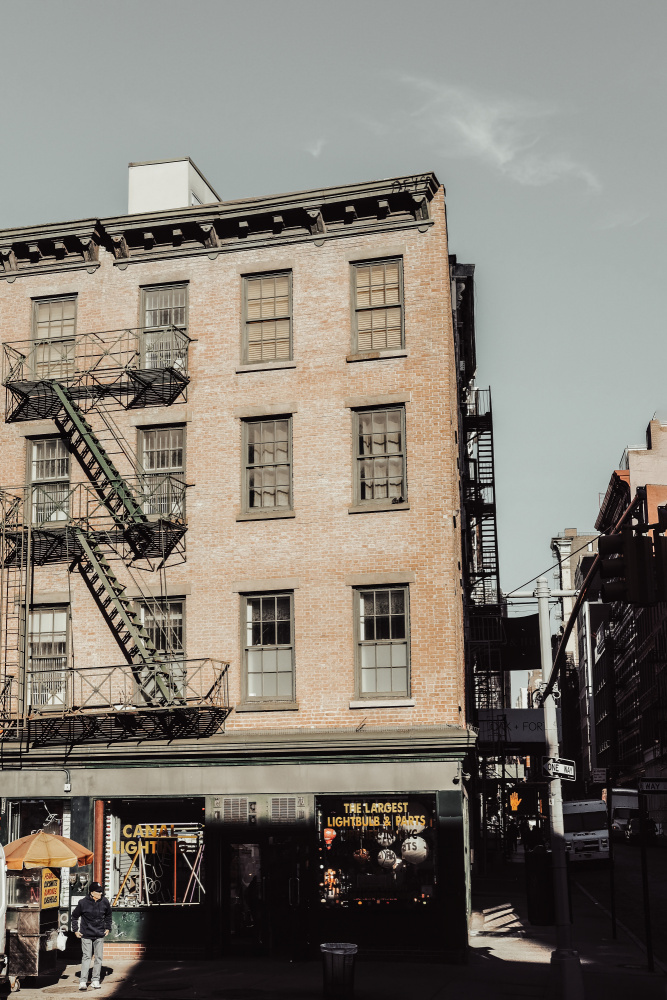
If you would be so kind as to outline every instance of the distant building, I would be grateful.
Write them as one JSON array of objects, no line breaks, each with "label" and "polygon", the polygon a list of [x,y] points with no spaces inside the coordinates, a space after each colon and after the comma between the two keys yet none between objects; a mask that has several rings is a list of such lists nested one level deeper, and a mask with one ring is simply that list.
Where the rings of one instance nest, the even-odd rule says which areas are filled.
[{"label": "distant building", "polygon": [[[593,683],[597,765],[611,768],[614,780],[624,784],[634,784],[641,775],[663,777],[667,763],[667,604],[639,607],[616,602],[601,607],[597,626],[591,621],[595,636]],[[657,523],[657,507],[667,503],[667,424],[654,418],[648,425],[646,447],[626,448],[619,468],[612,473],[596,524],[597,531],[608,532],[639,491],[640,505],[636,515],[645,523]],[[655,818],[667,822],[667,804],[656,798],[650,809]]]}]

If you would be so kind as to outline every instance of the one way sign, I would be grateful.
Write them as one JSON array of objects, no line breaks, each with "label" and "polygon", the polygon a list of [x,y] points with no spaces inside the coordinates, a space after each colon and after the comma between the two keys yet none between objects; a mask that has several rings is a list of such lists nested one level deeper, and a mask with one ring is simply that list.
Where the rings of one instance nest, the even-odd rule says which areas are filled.
[{"label": "one way sign", "polygon": [[550,777],[559,777],[568,780],[576,780],[576,770],[574,761],[557,758],[551,758],[543,757],[543,772]]}]

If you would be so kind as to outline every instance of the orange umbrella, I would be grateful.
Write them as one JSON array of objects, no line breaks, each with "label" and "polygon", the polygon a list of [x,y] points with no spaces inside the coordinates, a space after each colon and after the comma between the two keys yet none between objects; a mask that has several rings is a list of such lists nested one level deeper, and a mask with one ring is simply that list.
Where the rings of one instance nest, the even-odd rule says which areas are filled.
[{"label": "orange umbrella", "polygon": [[70,867],[92,863],[93,853],[83,846],[65,837],[40,831],[40,832],[23,837],[8,844],[4,848],[6,864],[9,870],[18,870],[42,867]]}]

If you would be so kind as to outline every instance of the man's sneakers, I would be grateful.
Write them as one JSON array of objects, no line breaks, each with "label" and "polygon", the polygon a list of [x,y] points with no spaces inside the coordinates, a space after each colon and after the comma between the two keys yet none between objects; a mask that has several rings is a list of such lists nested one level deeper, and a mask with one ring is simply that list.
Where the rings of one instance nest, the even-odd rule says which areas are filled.
[{"label": "man's sneakers", "polygon": [[87,985],[85,982],[81,982],[78,989],[80,990],[78,991],[86,991],[87,989]]},{"label": "man's sneakers", "polygon": [[95,979],[91,981],[91,987],[94,989],[99,989],[101,988],[101,984],[99,980]]}]

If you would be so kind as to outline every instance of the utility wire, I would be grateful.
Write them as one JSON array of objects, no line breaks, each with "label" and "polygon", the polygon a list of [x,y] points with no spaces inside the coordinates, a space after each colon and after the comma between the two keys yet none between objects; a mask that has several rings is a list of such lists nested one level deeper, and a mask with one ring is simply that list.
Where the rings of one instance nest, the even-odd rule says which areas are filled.
[{"label": "utility wire", "polygon": [[[546,569],[539,572],[533,577],[528,580],[523,584],[517,587],[512,591],[507,594],[503,594],[503,598],[509,598],[517,591],[518,591],[547,573],[551,570],[560,566],[560,562],[556,562]],[[570,553],[569,559],[570,558],[587,548],[588,542],[580,548]],[[601,537],[601,533],[594,535],[595,539]]]}]

